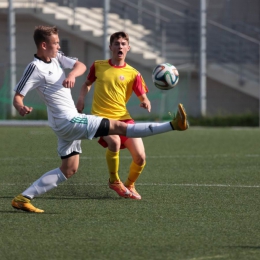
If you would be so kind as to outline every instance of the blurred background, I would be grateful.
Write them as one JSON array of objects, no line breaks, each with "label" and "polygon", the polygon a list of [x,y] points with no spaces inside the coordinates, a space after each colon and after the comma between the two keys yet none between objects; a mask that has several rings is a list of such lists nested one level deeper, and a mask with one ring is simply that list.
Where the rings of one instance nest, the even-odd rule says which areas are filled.
[{"label": "blurred background", "polygon": [[[76,57],[90,68],[95,60],[109,58],[109,36],[114,32],[124,30],[129,34],[131,50],[127,57],[127,63],[141,72],[149,89],[148,96],[152,103],[152,112],[149,114],[139,107],[139,100],[134,96],[129,100],[128,107],[134,119],[139,120],[163,120],[169,117],[168,112],[174,113],[179,102],[183,103],[186,108],[188,114],[195,124],[200,124],[198,120],[214,118],[228,118],[228,122],[235,121],[234,125],[241,125],[258,126],[260,110],[259,100],[260,94],[260,0],[159,0],[53,0],[0,0],[0,102],[0,120],[13,119],[21,119],[13,109],[12,104],[13,88],[20,78],[27,64],[33,60],[33,56],[36,50],[33,38],[33,32],[36,25],[54,25],[58,27],[61,49],[67,56]],[[154,67],[161,62],[167,62],[176,66],[180,74],[180,81],[174,89],[167,91],[163,91],[156,89],[152,82],[151,74]],[[34,107],[35,113],[31,114],[31,119],[46,119],[46,109],[36,91],[31,91],[25,99],[25,103]],[[87,75],[88,69],[84,76],[77,78],[76,87],[71,91],[76,101],[81,86]],[[86,107],[84,112],[90,113],[92,90],[86,99]]]}]

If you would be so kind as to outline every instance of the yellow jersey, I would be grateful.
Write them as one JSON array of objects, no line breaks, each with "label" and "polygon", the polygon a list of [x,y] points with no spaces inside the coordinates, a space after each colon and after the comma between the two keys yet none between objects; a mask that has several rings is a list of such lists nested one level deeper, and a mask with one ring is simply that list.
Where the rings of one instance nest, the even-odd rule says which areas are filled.
[{"label": "yellow jersey", "polygon": [[91,114],[99,116],[119,120],[132,119],[126,107],[126,105],[130,98],[133,92],[138,96],[148,92],[148,89],[141,74],[135,69],[126,63],[122,66],[116,66],[111,63],[111,60],[96,60],[92,65],[88,74],[87,79],[93,83],[95,82]]}]

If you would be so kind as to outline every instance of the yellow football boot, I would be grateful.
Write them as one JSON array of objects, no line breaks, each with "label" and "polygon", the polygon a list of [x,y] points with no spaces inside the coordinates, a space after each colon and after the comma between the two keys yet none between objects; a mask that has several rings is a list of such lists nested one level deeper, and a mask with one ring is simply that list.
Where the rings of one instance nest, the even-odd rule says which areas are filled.
[{"label": "yellow football boot", "polygon": [[40,209],[39,209],[35,207],[31,204],[30,199],[27,198],[20,194],[13,199],[11,204],[13,208],[20,210],[27,211],[27,212],[42,213],[45,211]]},{"label": "yellow football boot", "polygon": [[189,124],[187,119],[187,115],[185,110],[182,104],[180,104],[179,103],[178,108],[176,115],[171,122],[171,124],[174,130],[183,131],[189,128]]}]

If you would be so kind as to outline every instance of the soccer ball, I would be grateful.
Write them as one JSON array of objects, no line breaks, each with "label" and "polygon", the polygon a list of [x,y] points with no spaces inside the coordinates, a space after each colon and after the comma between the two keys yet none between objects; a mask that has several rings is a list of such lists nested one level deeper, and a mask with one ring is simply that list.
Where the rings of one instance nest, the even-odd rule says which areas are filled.
[{"label": "soccer ball", "polygon": [[155,67],[152,73],[152,78],[154,85],[158,88],[162,90],[168,90],[174,88],[177,84],[179,80],[179,75],[178,71],[174,65],[167,63],[162,63],[164,64],[160,64]]}]

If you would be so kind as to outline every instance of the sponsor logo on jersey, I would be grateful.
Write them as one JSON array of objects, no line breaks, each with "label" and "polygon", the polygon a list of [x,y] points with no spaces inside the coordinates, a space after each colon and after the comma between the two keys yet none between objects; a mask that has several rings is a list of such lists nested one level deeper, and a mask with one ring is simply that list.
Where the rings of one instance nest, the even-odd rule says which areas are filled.
[{"label": "sponsor logo on jersey", "polygon": [[120,75],[119,78],[122,82],[125,78],[123,75]]}]

